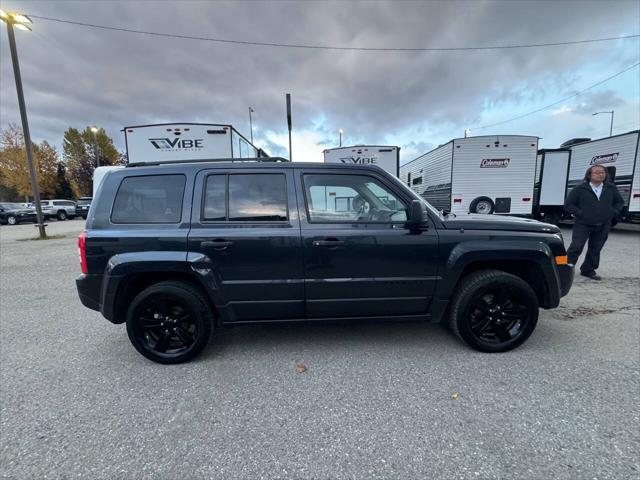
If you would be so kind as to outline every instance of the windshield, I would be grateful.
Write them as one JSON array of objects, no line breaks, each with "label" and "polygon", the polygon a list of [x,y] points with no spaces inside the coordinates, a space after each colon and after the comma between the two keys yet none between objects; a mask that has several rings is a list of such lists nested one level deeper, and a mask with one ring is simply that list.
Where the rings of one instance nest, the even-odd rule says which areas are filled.
[{"label": "windshield", "polygon": [[25,208],[21,204],[15,203],[2,203],[1,205],[0,203],[0,207],[6,210],[22,209]]},{"label": "windshield", "polygon": [[77,204],[78,205],[90,205],[92,199],[80,199],[76,202]]}]

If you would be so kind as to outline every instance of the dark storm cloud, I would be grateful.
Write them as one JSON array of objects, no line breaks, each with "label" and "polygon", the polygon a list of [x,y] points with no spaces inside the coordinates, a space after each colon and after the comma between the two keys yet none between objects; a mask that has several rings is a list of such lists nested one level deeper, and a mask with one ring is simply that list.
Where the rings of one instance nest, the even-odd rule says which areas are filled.
[{"label": "dark storm cloud", "polygon": [[[379,143],[384,135],[423,124],[461,126],[475,123],[486,106],[529,101],[570,88],[576,80],[574,70],[587,62],[605,57],[612,73],[628,65],[618,43],[480,52],[344,52],[242,46],[154,37],[92,29],[36,19],[33,34],[17,33],[33,138],[59,142],[65,128],[103,125],[120,144],[119,129],[126,125],[179,121],[231,123],[248,134],[248,106],[255,108],[254,123],[258,137],[269,129],[286,134],[284,92],[293,93],[294,128],[317,129],[322,137],[333,138],[338,127],[344,127],[352,138],[362,138],[371,143]],[[4,9],[87,22],[135,29],[253,41],[346,46],[423,47],[493,45],[570,40],[636,33],[639,6],[637,2],[477,2],[316,2],[232,2],[14,2],[2,4]],[[8,50],[3,35],[1,75],[2,126],[19,120]],[[313,123],[322,117],[330,128]]]}]

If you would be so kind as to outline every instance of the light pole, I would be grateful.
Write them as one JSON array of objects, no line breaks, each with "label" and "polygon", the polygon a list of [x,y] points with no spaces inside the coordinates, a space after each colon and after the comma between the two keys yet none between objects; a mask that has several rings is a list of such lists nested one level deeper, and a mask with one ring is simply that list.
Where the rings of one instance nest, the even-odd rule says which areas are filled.
[{"label": "light pole", "polygon": [[249,112],[250,130],[250,137],[252,145],[253,145],[253,136],[252,119],[252,113],[254,113],[255,112],[253,108],[251,107],[249,107]]},{"label": "light pole", "polygon": [[342,147],[342,141],[343,133],[344,133],[343,129],[339,129],[339,146]]},{"label": "light pole", "polygon": [[612,136],[613,123],[614,119],[614,110],[610,110],[612,111],[603,111],[597,112],[592,114],[592,116],[596,116],[599,114],[609,114],[611,115],[610,128],[610,132],[609,136]]},{"label": "light pole", "polygon": [[27,117],[17,51],[13,27],[25,31],[32,31],[26,24],[33,23],[27,16],[17,13],[8,13],[0,10],[0,18],[6,23],[14,73],[19,106],[20,111],[28,165],[33,196],[36,210],[38,225],[40,239],[46,239],[46,234],[40,199],[40,195],[35,168],[33,160],[32,149]]},{"label": "light pole", "polygon": [[100,166],[100,162],[98,153],[97,134],[99,130],[96,126],[93,126],[89,129],[93,132],[94,144],[94,155],[96,159],[96,168]]},{"label": "light pole", "polygon": [[469,129],[465,129],[464,132],[464,138],[467,138],[469,133],[471,133],[471,130]]}]

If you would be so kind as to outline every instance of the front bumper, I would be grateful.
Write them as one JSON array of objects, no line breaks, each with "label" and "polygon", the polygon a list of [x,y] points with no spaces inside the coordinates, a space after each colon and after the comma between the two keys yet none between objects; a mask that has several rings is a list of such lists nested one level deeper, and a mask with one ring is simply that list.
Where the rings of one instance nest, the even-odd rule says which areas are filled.
[{"label": "front bumper", "polygon": [[560,296],[562,297],[566,296],[569,292],[573,283],[574,277],[574,265],[570,264],[565,265],[557,265],[557,268],[560,285]]}]

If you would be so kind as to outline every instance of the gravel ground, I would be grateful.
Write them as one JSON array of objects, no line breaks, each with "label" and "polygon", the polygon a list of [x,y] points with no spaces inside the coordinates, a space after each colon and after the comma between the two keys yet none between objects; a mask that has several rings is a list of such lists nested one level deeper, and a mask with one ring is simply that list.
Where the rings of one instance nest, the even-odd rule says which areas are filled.
[{"label": "gravel ground", "polygon": [[[342,326],[255,326],[230,329],[215,336],[203,355],[189,364],[163,367],[146,360],[130,346],[123,325],[112,325],[79,303],[73,281],[79,269],[75,239],[84,223],[76,221],[50,222],[49,233],[67,237],[43,242],[17,240],[36,236],[32,225],[0,228],[0,472],[4,478],[72,478],[113,479],[278,478],[619,479],[640,477],[640,338],[639,319],[640,235],[636,232],[613,232],[603,252],[600,284],[579,277],[559,309],[543,312],[536,332],[521,348],[505,354],[489,355],[472,352],[437,325],[389,324]],[[304,374],[294,371],[300,361],[309,368]]]}]

